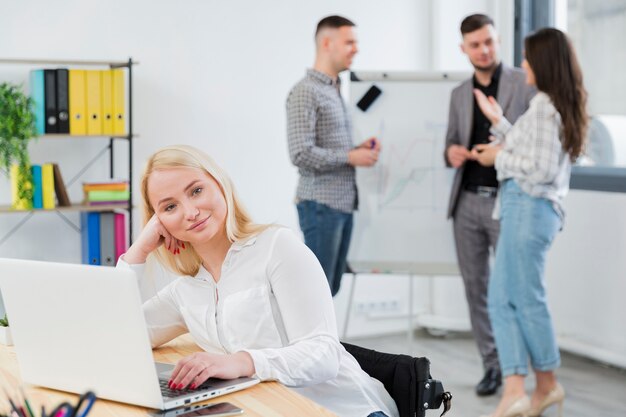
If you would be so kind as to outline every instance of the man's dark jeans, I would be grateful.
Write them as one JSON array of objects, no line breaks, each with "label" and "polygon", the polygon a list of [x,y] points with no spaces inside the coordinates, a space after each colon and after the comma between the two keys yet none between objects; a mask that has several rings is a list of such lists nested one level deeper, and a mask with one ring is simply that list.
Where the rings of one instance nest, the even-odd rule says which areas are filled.
[{"label": "man's dark jeans", "polygon": [[315,254],[323,268],[330,286],[332,297],[338,293],[342,276],[346,269],[346,259],[351,237],[353,222],[353,214],[340,211],[314,201],[306,200],[297,204],[300,227],[304,235],[305,243]]}]

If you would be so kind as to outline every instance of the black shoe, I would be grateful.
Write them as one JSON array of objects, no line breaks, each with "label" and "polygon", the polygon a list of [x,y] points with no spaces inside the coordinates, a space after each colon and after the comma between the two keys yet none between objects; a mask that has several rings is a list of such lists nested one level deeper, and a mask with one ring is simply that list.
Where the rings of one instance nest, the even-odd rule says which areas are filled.
[{"label": "black shoe", "polygon": [[478,396],[487,396],[495,394],[500,386],[502,382],[501,374],[499,370],[494,368],[490,368],[486,370],[486,371],[481,381],[477,384],[476,388],[476,392]]}]

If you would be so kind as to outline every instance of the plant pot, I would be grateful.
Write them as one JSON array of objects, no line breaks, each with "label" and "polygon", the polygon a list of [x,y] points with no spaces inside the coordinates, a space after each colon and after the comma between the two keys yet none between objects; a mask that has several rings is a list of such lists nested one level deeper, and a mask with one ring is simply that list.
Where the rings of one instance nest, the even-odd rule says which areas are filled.
[{"label": "plant pot", "polygon": [[13,345],[13,342],[10,330],[10,327],[1,327],[0,325],[0,344],[1,344],[9,346]]}]

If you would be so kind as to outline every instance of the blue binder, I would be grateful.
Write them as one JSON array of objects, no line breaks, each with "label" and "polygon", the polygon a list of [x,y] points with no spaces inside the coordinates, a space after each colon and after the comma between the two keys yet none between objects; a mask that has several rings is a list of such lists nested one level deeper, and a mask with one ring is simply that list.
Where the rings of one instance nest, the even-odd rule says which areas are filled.
[{"label": "blue binder", "polygon": [[41,135],[45,134],[45,104],[44,81],[44,70],[32,70],[30,74],[30,87],[31,97],[33,101],[33,110],[35,117],[35,122],[37,133]]},{"label": "blue binder", "polygon": [[33,180],[33,208],[38,209],[43,208],[43,201],[42,178],[42,169],[41,165],[32,165],[31,169]]},{"label": "blue binder", "polygon": [[94,212],[81,212],[81,228],[82,264],[101,265],[100,248],[100,213]]}]

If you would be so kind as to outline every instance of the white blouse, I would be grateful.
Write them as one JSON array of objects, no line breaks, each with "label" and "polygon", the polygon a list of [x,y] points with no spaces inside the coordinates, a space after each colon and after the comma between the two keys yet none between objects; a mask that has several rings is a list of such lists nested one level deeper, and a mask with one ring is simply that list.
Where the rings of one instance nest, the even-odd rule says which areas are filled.
[{"label": "white blouse", "polygon": [[[277,380],[340,416],[365,417],[376,411],[382,411],[391,417],[399,415],[395,403],[379,381],[368,376],[339,342],[332,298],[324,273],[316,257],[293,232],[286,228],[270,227],[255,237],[232,245],[223,263],[220,280],[216,283],[207,270],[201,267],[196,277],[178,277],[155,296],[144,303],[143,308],[153,348],[163,344],[182,334],[189,332],[197,344],[208,352],[225,354],[246,351],[253,359],[257,377],[263,380]],[[146,271],[145,264],[131,265],[120,259],[118,267],[133,268],[142,280]]]}]

